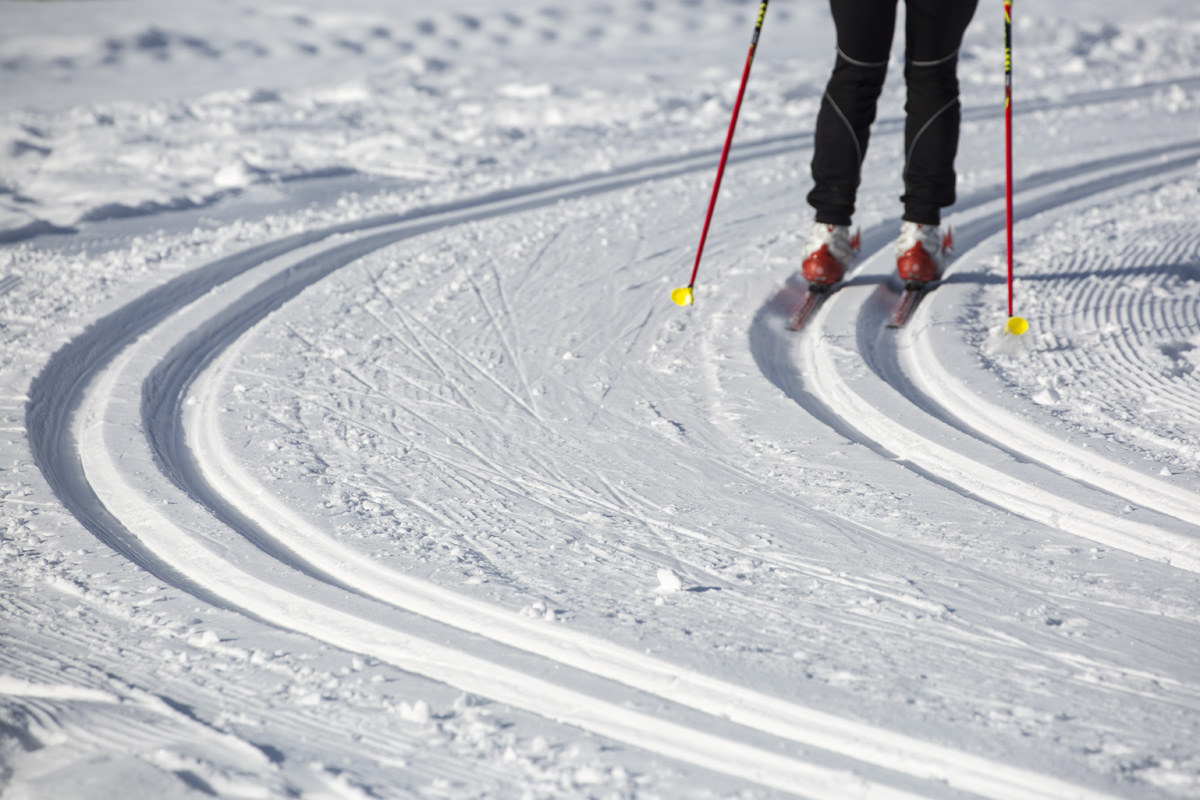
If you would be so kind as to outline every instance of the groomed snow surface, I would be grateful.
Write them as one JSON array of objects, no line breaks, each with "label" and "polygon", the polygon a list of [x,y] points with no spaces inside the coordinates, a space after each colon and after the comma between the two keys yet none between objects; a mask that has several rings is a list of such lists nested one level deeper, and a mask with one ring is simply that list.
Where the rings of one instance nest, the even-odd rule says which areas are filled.
[{"label": "groomed snow surface", "polygon": [[996,800],[1200,797],[1200,12],[1191,1],[1019,3],[1015,19],[1016,309],[1032,326],[1022,338],[997,334],[1005,319],[1002,7],[981,7],[961,54],[963,121],[954,261],[905,330],[885,328],[900,287],[891,276],[903,152],[902,41],[897,43],[859,194],[864,250],[848,282],[798,335],[783,325],[805,289],[796,272],[807,226],[811,130],[834,49],[825,3],[772,2],[692,307],[674,307],[667,293],[686,281],[758,5],[747,0],[443,0],[440,4],[240,0],[0,0],[0,796],[7,800],[229,798],[989,798]]}]

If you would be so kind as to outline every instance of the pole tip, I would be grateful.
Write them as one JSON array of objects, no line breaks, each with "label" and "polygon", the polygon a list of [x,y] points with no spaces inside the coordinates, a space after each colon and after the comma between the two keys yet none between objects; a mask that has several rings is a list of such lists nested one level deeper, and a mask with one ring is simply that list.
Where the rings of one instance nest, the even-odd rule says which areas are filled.
[{"label": "pole tip", "polygon": [[1017,335],[1023,334],[1028,330],[1029,326],[1028,322],[1023,317],[1013,316],[1008,319],[1005,330],[1010,334]]},{"label": "pole tip", "polygon": [[682,306],[691,305],[694,301],[693,290],[691,286],[675,288],[671,293],[671,298],[677,305]]}]

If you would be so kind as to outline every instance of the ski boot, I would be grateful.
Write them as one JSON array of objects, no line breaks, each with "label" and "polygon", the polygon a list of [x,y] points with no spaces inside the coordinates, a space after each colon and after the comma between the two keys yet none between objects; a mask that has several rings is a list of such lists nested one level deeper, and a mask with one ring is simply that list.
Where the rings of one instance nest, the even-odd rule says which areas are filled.
[{"label": "ski boot", "polygon": [[802,265],[802,274],[809,284],[810,291],[824,291],[842,279],[845,271],[853,261],[861,246],[861,237],[859,232],[851,233],[850,226],[836,225],[814,222],[804,249],[805,256]]},{"label": "ski boot", "polygon": [[953,233],[948,227],[944,236],[937,225],[927,225],[903,220],[898,238],[895,244],[895,252],[897,263],[897,272],[907,288],[914,288],[939,279],[944,266],[946,254],[953,249]]}]

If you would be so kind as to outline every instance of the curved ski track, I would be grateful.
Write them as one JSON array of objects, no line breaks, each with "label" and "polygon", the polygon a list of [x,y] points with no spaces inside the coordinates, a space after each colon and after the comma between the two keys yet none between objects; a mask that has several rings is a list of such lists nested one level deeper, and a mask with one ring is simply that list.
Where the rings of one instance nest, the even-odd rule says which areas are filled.
[{"label": "curved ski track", "polygon": [[[405,216],[376,219],[286,238],[239,253],[166,283],[99,321],[58,351],[31,385],[26,424],[35,459],[59,498],[99,539],[167,582],[208,601],[490,698],[657,753],[808,798],[898,798],[969,795],[992,798],[1103,798],[1102,793],[772,698],[560,627],[548,626],[381,568],[315,532],[254,482],[221,445],[213,424],[216,381],[201,376],[210,365],[218,370],[239,337],[310,284],[380,247],[435,229],[527,210],[711,167],[711,153],[639,164],[614,173],[508,192]],[[829,339],[838,334],[824,314],[821,335],[786,338],[777,322],[787,290],[756,317],[750,344],[762,371],[821,419],[844,431],[853,426],[830,410],[841,385]],[[937,372],[916,374],[898,352],[871,339],[883,312],[878,302],[861,302],[850,318],[855,351],[870,362],[879,383],[898,375],[908,401],[943,426],[953,421],[951,389],[939,388]],[[1145,152],[1041,176],[1044,209],[1193,162],[1200,147]],[[798,149],[808,136],[790,136],[740,146],[734,159],[763,158]],[[791,346],[823,376],[813,384],[785,368]],[[960,241],[977,244],[996,226],[991,210]],[[1150,86],[1080,97],[1078,103],[1101,102],[1156,90]],[[915,468],[952,484],[955,477],[912,458]],[[793,756],[798,744],[822,751],[818,761]],[[988,206],[993,194],[966,200],[961,207]],[[879,122],[880,132],[901,129],[895,120]],[[885,235],[879,228],[867,237],[878,248]],[[844,290],[834,302],[848,302],[861,294]],[[883,451],[889,442],[866,431]]]},{"label": "curved ski track", "polygon": [[[757,361],[772,380],[817,417],[930,478],[997,507],[1109,547],[1192,571],[1200,571],[1200,499],[1190,492],[1105,457],[1088,448],[1057,439],[1021,417],[988,401],[986,394],[970,388],[943,363],[945,345],[924,322],[938,302],[949,304],[971,284],[988,280],[985,270],[970,272],[971,250],[1004,231],[1004,210],[975,198],[960,205],[955,237],[964,254],[950,267],[943,286],[929,296],[906,328],[896,333],[884,325],[900,290],[891,275],[890,249],[880,245],[878,230],[863,237],[877,246],[845,288],[827,301],[814,324],[800,338],[790,336],[781,323],[784,306],[795,301],[795,289],[785,289],[758,314],[751,337]],[[1133,183],[1193,168],[1200,147],[1190,144],[1084,165],[1050,182],[1034,177],[1016,198],[1022,220]],[[1104,363],[1117,376],[1128,371],[1129,363]],[[1189,310],[1172,307],[1175,328]],[[870,372],[842,368],[867,362]],[[799,372],[770,365],[798,363]],[[1187,408],[1187,398],[1174,398],[1175,404]],[[1128,319],[1137,309],[1115,312]]]}]

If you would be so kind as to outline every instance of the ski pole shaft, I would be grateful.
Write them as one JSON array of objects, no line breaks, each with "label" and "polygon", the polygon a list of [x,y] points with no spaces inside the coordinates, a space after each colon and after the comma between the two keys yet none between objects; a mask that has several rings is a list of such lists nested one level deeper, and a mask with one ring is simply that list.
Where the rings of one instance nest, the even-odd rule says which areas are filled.
[{"label": "ski pole shaft", "polygon": [[1012,0],[1004,0],[1005,20],[1005,196],[1006,218],[1007,284],[1007,301],[1008,319],[1004,330],[1009,334],[1020,336],[1030,329],[1026,319],[1014,315],[1013,289],[1014,279],[1014,235],[1012,131]]},{"label": "ski pole shaft", "polygon": [[688,288],[690,289],[694,286],[724,172],[755,52],[764,21],[769,0],[763,0],[759,9],[755,28],[745,64],[728,131],[721,156],[698,247]]},{"label": "ski pole shaft", "polygon": [[1011,17],[1012,0],[1004,0],[1005,20],[1005,181],[1006,221],[1007,279],[1008,305],[1008,316],[1013,317],[1013,176],[1012,153],[1012,24]]}]

